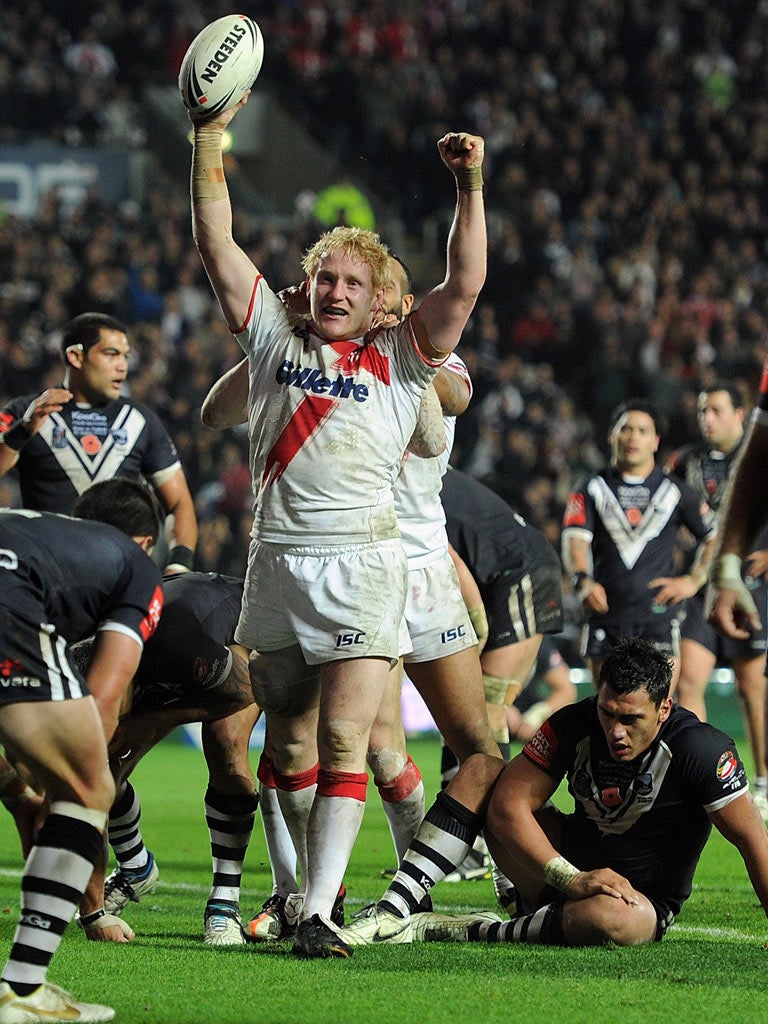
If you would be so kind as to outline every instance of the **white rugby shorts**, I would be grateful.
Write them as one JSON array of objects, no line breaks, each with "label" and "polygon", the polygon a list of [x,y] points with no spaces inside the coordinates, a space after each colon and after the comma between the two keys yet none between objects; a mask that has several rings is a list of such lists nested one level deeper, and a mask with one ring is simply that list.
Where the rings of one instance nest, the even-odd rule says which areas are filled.
[{"label": "white rugby shorts", "polygon": [[404,656],[404,663],[417,663],[435,660],[464,650],[477,644],[477,638],[462,597],[458,577],[451,556],[447,552],[441,559],[422,568],[408,572],[408,593],[406,601],[405,617],[412,648],[411,653]]},{"label": "white rugby shorts", "polygon": [[399,655],[400,627],[404,611],[407,583],[407,563],[400,538],[350,546],[297,546],[251,541],[240,619],[235,634],[236,642],[263,653],[299,643],[307,664],[322,664],[330,661],[364,657],[383,657],[395,664]]}]

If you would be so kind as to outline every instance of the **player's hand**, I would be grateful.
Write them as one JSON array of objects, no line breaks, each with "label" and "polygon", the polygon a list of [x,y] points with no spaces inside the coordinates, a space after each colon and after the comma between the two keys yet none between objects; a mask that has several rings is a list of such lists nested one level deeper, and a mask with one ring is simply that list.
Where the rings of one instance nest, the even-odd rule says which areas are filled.
[{"label": "player's hand", "polygon": [[210,125],[216,125],[223,129],[227,127],[240,109],[246,104],[251,92],[250,88],[244,95],[240,101],[232,107],[213,116],[197,115],[193,115],[192,112],[188,112],[190,119],[195,126]]},{"label": "player's hand", "polygon": [[689,575],[674,577],[661,577],[651,580],[648,584],[649,589],[659,588],[654,599],[657,604],[673,606],[693,596],[699,588],[695,580]]},{"label": "player's hand", "polygon": [[301,284],[287,287],[278,292],[277,296],[284,305],[291,319],[292,324],[296,321],[308,318],[310,314],[309,282],[306,278]]},{"label": "player's hand", "polygon": [[608,613],[609,607],[605,588],[599,583],[593,579],[589,579],[584,582],[579,589],[578,594],[583,606],[588,613],[603,614]]},{"label": "player's hand", "polygon": [[135,933],[128,923],[121,918],[111,914],[105,914],[92,924],[86,926],[80,925],[89,941],[128,943],[135,938]]},{"label": "player's hand", "polygon": [[445,164],[453,173],[462,168],[481,167],[484,155],[484,141],[482,137],[465,133],[448,133],[438,141],[438,148],[442,159]]},{"label": "player's hand", "polygon": [[751,552],[744,560],[744,570],[747,575],[754,578],[768,578],[768,548]]},{"label": "player's hand", "polygon": [[629,906],[637,906],[639,902],[639,894],[627,879],[611,869],[603,868],[590,871],[584,871],[575,876],[565,892],[567,898],[573,900],[580,900],[596,895],[605,895],[622,900]]},{"label": "player's hand", "polygon": [[66,388],[50,388],[33,400],[27,408],[22,418],[30,435],[37,433],[41,428],[51,413],[60,412],[64,406],[74,397],[71,391]]},{"label": "player's hand", "polygon": [[746,639],[753,633],[761,630],[761,620],[754,600],[741,575],[741,559],[735,554],[721,555],[715,560],[705,598],[705,615],[709,623],[725,637],[735,639]]}]

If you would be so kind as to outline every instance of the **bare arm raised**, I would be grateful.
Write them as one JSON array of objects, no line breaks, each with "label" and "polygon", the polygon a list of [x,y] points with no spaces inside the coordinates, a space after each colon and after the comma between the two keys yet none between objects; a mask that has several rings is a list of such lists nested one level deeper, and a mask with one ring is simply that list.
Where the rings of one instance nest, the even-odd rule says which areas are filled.
[{"label": "bare arm raised", "polygon": [[204,266],[226,321],[231,330],[239,330],[245,322],[258,270],[244,251],[234,240],[232,232],[232,210],[224,173],[222,151],[222,134],[236,113],[248,101],[249,91],[237,105],[211,119],[192,118],[194,134],[190,188],[191,192],[193,236]]},{"label": "bare arm raised", "polygon": [[429,358],[440,359],[456,347],[485,281],[487,258],[487,244],[485,214],[482,190],[482,165],[484,153],[484,141],[481,137],[463,133],[449,133],[437,142],[442,160],[455,176],[457,183],[456,208],[448,239],[446,276],[443,281],[429,293],[419,307],[419,316],[427,331],[427,339],[418,339],[421,350]]}]

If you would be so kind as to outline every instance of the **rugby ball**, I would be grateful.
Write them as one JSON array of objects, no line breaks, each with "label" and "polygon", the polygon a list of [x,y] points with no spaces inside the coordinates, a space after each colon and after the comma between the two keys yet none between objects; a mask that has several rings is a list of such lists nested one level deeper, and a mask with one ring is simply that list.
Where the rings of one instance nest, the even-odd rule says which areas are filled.
[{"label": "rugby ball", "polygon": [[179,86],[184,104],[193,116],[208,116],[220,113],[235,105],[252,86],[261,69],[264,49],[263,38],[258,25],[246,15],[234,14],[219,18],[206,26],[192,41],[183,59],[179,75]]}]

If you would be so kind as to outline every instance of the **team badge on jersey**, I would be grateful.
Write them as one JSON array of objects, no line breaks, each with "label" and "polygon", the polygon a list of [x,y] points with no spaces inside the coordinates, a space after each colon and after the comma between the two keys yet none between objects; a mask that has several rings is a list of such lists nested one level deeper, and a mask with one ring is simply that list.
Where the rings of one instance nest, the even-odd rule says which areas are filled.
[{"label": "team badge on jersey", "polygon": [[734,752],[729,750],[723,753],[720,757],[717,764],[716,773],[718,780],[725,782],[731,779],[737,771],[738,765],[738,761]]}]

